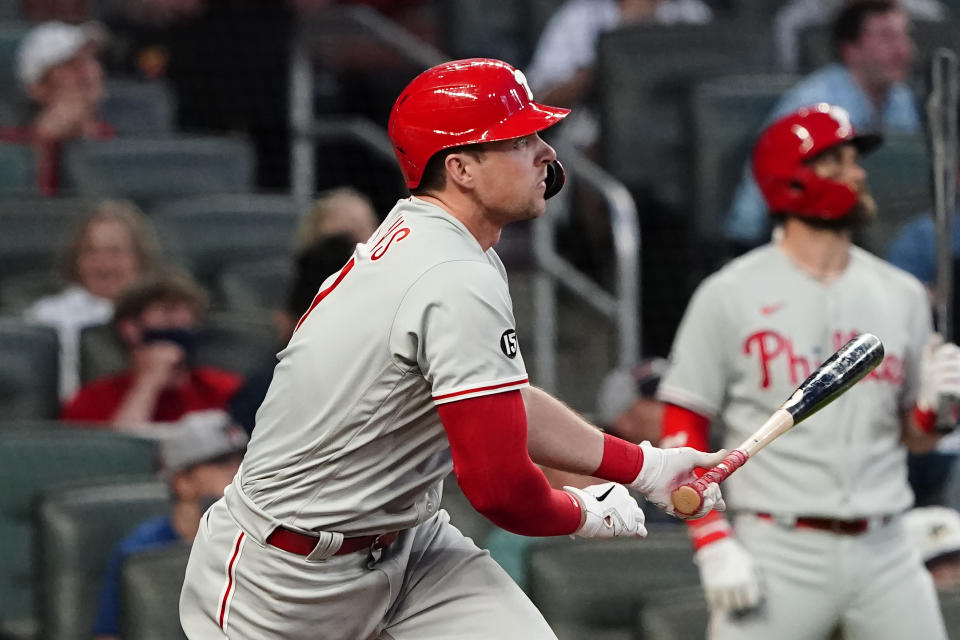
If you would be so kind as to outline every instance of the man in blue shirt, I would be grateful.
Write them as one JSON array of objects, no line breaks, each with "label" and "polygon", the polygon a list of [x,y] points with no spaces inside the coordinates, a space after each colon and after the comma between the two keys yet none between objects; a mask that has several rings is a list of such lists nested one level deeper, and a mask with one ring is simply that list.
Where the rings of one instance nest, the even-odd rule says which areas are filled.
[{"label": "man in blue shirt", "polygon": [[[831,40],[837,62],[826,66],[811,74],[783,95],[768,118],[768,122],[806,105],[821,102],[827,102],[843,107],[850,115],[852,125],[857,131],[876,130],[919,135],[922,126],[916,96],[905,83],[909,75],[914,57],[914,48],[909,29],[909,18],[897,4],[888,0],[867,0],[852,3],[839,13],[831,29]],[[765,204],[752,177],[750,167],[746,165],[725,224],[725,233],[728,239],[743,248],[748,248],[766,240],[768,217]]]},{"label": "man in blue shirt", "polygon": [[[910,273],[931,288],[935,287],[936,275],[936,238],[932,214],[927,213],[917,217],[902,227],[890,246],[888,253],[888,261]],[[952,248],[955,260],[960,253],[960,212],[955,212],[952,228],[953,234]]]},{"label": "man in blue shirt", "polygon": [[105,574],[93,629],[94,640],[116,640],[119,636],[120,581],[123,562],[134,554],[175,544],[191,542],[197,533],[202,515],[206,508],[222,495],[225,486],[231,482],[239,466],[247,440],[246,434],[222,411],[205,411],[187,414],[173,430],[160,444],[160,453],[163,466],[162,474],[168,481],[173,501],[169,514],[149,519],[139,525],[113,549]]}]

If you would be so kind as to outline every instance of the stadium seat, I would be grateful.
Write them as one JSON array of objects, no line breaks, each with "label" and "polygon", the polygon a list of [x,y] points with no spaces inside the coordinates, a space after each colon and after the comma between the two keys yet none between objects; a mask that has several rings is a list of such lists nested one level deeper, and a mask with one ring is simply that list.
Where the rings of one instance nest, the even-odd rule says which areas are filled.
[{"label": "stadium seat", "polygon": [[941,610],[950,640],[960,640],[960,588],[955,587],[951,589],[946,589],[938,591],[939,601]]},{"label": "stadium seat", "polygon": [[243,194],[225,194],[194,197],[168,202],[149,210],[163,244],[175,260],[188,269],[202,282],[211,289],[215,288],[221,271],[228,266],[253,260],[290,257],[299,216],[294,200],[286,196]]},{"label": "stadium seat", "polygon": [[38,610],[35,599],[36,559],[36,505],[42,493],[55,487],[76,486],[81,483],[120,477],[152,477],[154,466],[154,451],[152,443],[129,436],[107,431],[91,431],[72,428],[35,430],[0,431],[0,538],[4,545],[4,553],[0,558],[0,624],[5,630],[24,629],[17,637],[26,637]]},{"label": "stadium seat", "polygon": [[771,71],[773,67],[772,56],[763,54],[770,48],[769,36],[761,29],[745,29],[738,23],[718,21],[708,25],[664,26],[637,25],[621,27],[600,37],[597,79],[601,128],[601,157],[604,166],[630,187],[649,187],[662,200],[675,204],[689,204],[690,182],[688,116],[684,107],[691,86],[701,79],[727,73],[755,73]]},{"label": "stadium seat", "polygon": [[743,167],[758,132],[781,94],[796,82],[797,75],[757,75],[722,76],[699,83],[691,91],[691,104],[694,170],[694,228],[700,237],[706,239],[718,237],[734,191],[741,178]]},{"label": "stadium seat", "polygon": [[688,640],[705,637],[709,619],[709,612],[702,588],[698,585],[682,588],[667,590],[645,601],[638,617],[636,640]]},{"label": "stadium seat", "polygon": [[889,244],[905,223],[915,216],[932,210],[931,171],[926,141],[923,136],[897,135],[885,135],[884,144],[863,159],[862,163],[868,175],[868,184],[878,206],[878,218],[865,228],[857,239],[859,244],[881,256],[885,256]]},{"label": "stadium seat", "polygon": [[188,545],[176,545],[170,547],[136,554],[128,558],[123,567],[121,582],[121,609],[120,636],[126,640],[178,640],[185,639],[179,620],[179,598],[190,550]]},{"label": "stadium seat", "polygon": [[[15,61],[17,48],[22,38],[29,29],[31,25],[27,22],[15,20],[2,20],[0,24],[0,96],[10,96],[16,94],[20,91],[18,82],[15,73],[16,66]],[[8,3],[11,0],[3,0]]]},{"label": "stadium seat", "polygon": [[169,491],[164,482],[152,480],[119,484],[115,483],[46,492],[39,506],[40,574],[40,603],[42,635],[45,640],[88,640],[95,615],[100,590],[110,554],[115,545],[143,520],[169,512]]},{"label": "stadium seat", "polygon": [[55,419],[59,414],[58,384],[59,366],[58,359],[59,347],[57,335],[52,328],[27,323],[17,318],[0,318],[0,418],[0,422],[13,419]]},{"label": "stadium seat", "polygon": [[[269,319],[254,319],[246,316],[227,313],[209,315],[198,337],[196,359],[197,364],[222,368],[243,375],[261,364],[277,351],[273,327]],[[122,371],[127,365],[127,355],[123,344],[111,325],[99,325],[82,329],[80,337],[80,375],[82,383],[86,383],[98,377]]]},{"label": "stadium seat", "polygon": [[[939,47],[946,47],[956,51],[960,48],[960,22],[952,20],[942,22],[914,21],[911,26],[911,31],[917,51],[914,68],[919,78],[924,75],[926,66],[934,50]],[[833,61],[832,47],[830,45],[830,25],[816,25],[803,30],[800,35],[798,46],[798,61],[800,72],[807,73]]]},{"label": "stadium seat", "polygon": [[120,135],[150,135],[170,133],[174,128],[174,116],[176,109],[175,98],[169,87],[161,82],[144,82],[133,80],[108,80],[106,88],[106,98],[100,109],[100,116],[103,121],[110,124]]},{"label": "stadium seat", "polygon": [[173,135],[160,137],[130,137],[104,141],[75,141],[65,147],[62,166],[64,188],[73,190],[81,196],[106,196],[131,198],[146,207],[161,200],[212,192],[247,192],[253,188],[255,159],[252,144],[244,138],[203,136]]},{"label": "stadium seat", "polygon": [[293,276],[292,258],[280,257],[239,263],[228,266],[222,270],[217,286],[218,295],[228,310],[235,311],[259,312],[285,308],[287,291]]},{"label": "stadium seat", "polygon": [[0,143],[0,195],[5,197],[31,195],[36,193],[35,162],[33,151],[29,146],[21,145]]},{"label": "stadium seat", "polygon": [[[644,540],[615,539],[595,541],[591,540],[545,539],[529,549],[529,595],[550,624],[570,624],[597,630],[635,629],[638,612],[645,600],[666,589],[697,585],[699,579],[687,533],[684,527],[672,523],[650,528],[650,536]],[[580,637],[594,637],[592,633]]]}]

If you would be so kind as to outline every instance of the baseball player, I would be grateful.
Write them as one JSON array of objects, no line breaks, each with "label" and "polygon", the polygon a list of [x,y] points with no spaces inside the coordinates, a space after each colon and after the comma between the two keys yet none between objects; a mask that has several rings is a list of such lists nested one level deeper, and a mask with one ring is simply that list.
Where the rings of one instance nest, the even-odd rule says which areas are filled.
[{"label": "baseball player", "polygon": [[[724,453],[709,455],[690,448],[666,450],[605,436],[555,399],[530,386],[520,352],[503,265],[492,248],[507,222],[536,218],[562,182],[554,151],[536,133],[562,119],[569,111],[535,103],[523,75],[506,63],[486,58],[450,62],[425,71],[405,88],[391,111],[389,133],[412,197],[399,201],[372,237],[323,285],[280,356],[269,391],[260,409],[244,463],[224,496],[206,513],[192,549],[180,602],[181,621],[189,638],[298,639],[555,638],[541,615],[495,562],[455,529],[439,506],[442,480],[452,469],[472,506],[502,528],[525,535],[645,536],[644,517],[624,483],[668,510],[669,491],[692,475],[692,468],[718,462]],[[552,490],[534,462],[613,481],[583,489]],[[705,510],[722,504],[718,487],[711,485]]]},{"label": "baseball player", "polygon": [[946,639],[933,585],[905,534],[900,517],[913,501],[907,482],[905,442],[917,449],[934,445],[934,408],[938,393],[960,389],[960,349],[932,336],[929,304],[923,286],[911,276],[851,244],[851,231],[876,215],[859,157],[881,143],[878,136],[856,135],[844,109],[822,103],[798,109],[764,129],[753,152],[753,171],[765,199],[783,227],[774,241],[735,260],[703,282],[690,301],[673,346],[672,364],[657,394],[666,404],[662,444],[706,447],[710,420],[724,425],[723,441],[741,443],[826,358],[855,334],[866,330],[882,338],[886,355],[879,367],[850,391],[797,428],[780,437],[727,481],[733,528],[718,512],[690,525],[703,587],[712,611],[709,636],[713,639],[823,639],[839,628],[846,640]]}]

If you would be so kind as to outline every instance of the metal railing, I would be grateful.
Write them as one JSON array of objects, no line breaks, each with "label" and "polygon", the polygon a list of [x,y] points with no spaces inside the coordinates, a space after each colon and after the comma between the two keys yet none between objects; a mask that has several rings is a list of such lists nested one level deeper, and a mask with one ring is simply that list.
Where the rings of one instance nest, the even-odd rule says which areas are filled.
[{"label": "metal railing", "polygon": [[[553,215],[541,216],[534,225],[533,248],[537,271],[535,275],[534,361],[540,386],[554,392],[557,386],[556,346],[557,342],[557,287],[563,286],[616,325],[619,342],[618,366],[631,366],[639,359],[641,341],[640,322],[640,233],[635,203],[625,186],[576,150],[562,149],[560,154],[570,180],[597,192],[606,204],[612,229],[616,267],[616,292],[610,293],[577,269],[556,251],[555,228],[561,216]],[[380,157],[394,161],[392,146],[383,128],[360,117],[316,118],[312,108],[314,83],[311,47],[325,31],[340,34],[352,29],[391,49],[409,63],[425,68],[447,61],[448,56],[417,38],[372,9],[361,6],[346,6],[333,9],[304,24],[293,46],[290,71],[290,119],[293,141],[291,148],[292,193],[305,207],[314,195],[315,173],[314,147],[318,142],[353,141]],[[552,199],[550,209],[562,207],[562,201],[555,203]]]}]

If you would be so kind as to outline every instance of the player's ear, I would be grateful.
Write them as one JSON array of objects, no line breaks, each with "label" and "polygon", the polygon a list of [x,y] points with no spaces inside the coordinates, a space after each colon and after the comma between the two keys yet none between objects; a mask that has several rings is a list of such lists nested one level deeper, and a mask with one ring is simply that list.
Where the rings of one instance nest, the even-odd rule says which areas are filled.
[{"label": "player's ear", "polygon": [[471,155],[464,153],[451,153],[446,158],[444,162],[444,167],[447,179],[465,189],[472,189],[474,184],[473,168],[475,163],[470,161],[472,160]]}]

